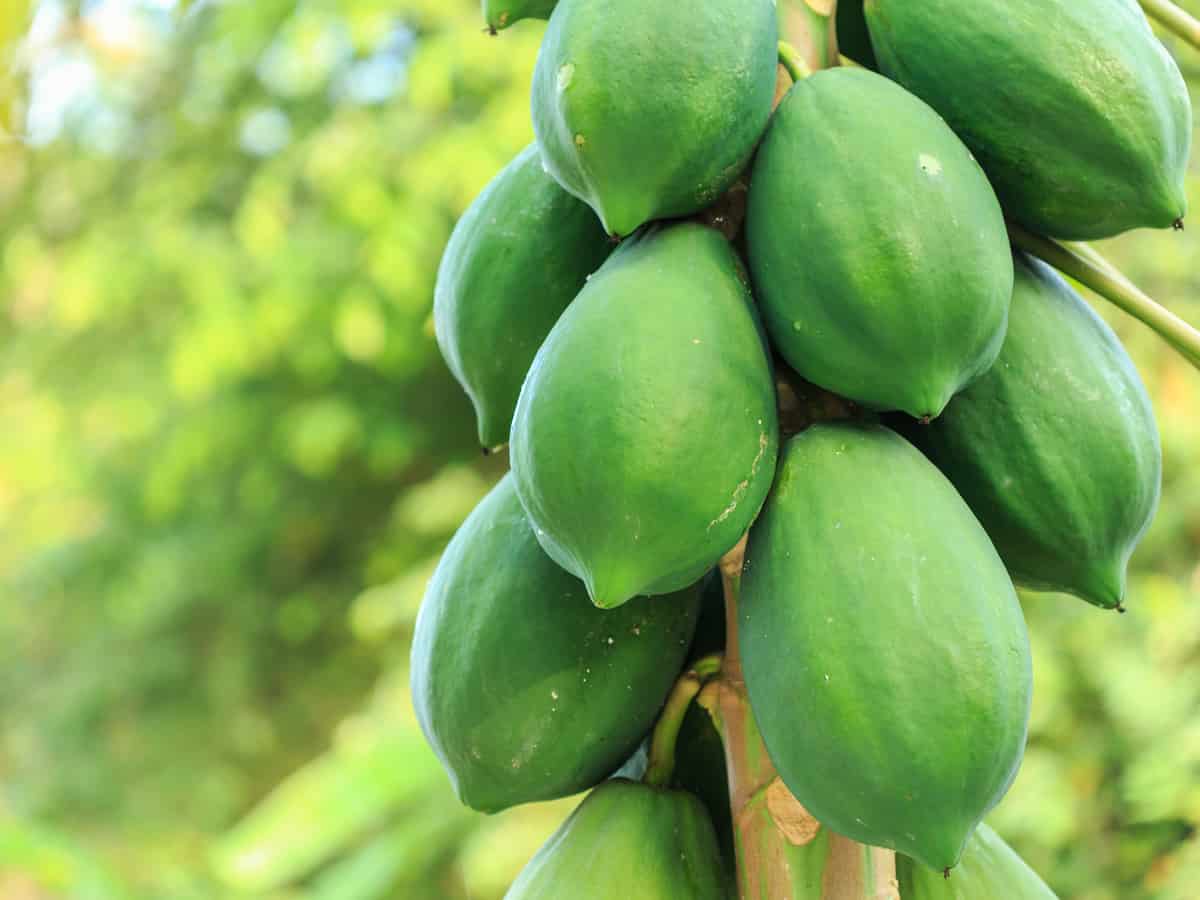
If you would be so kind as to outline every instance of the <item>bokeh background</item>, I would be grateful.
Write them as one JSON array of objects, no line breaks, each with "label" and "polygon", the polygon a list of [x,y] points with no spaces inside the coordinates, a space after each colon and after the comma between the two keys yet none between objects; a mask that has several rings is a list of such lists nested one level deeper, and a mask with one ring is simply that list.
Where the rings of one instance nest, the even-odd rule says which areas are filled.
[{"label": "bokeh background", "polygon": [[[469,404],[446,372],[433,339],[430,311],[436,264],[454,221],[478,191],[531,137],[526,97],[542,23],[523,23],[493,40],[484,34],[475,0],[253,0],[186,4],[169,0],[4,0],[0,12],[0,406],[0,899],[265,898],[296,900],[497,899],[526,858],[574,805],[570,800],[485,817],[462,810],[415,728],[407,692],[407,649],[416,608],[440,549],[506,464],[478,456]],[[1102,307],[1134,354],[1157,405],[1166,462],[1164,505],[1137,555],[1128,616],[1107,615],[1062,596],[1025,596],[1035,646],[1036,690],[1032,738],[1019,782],[991,820],[1065,898],[1196,900],[1200,873],[1200,378],[1143,328]],[[1138,281],[1183,316],[1200,324],[1200,231],[1131,234],[1103,248]],[[1200,54],[1167,39],[1200,98]]]}]

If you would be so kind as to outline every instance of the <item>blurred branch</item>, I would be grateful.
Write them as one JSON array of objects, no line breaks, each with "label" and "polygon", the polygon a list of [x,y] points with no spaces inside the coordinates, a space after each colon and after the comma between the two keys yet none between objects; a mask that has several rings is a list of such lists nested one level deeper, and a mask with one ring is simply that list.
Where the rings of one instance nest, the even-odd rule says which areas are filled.
[{"label": "blurred branch", "polygon": [[1196,48],[1200,50],[1200,21],[1183,9],[1168,0],[1140,0],[1141,5],[1149,17],[1155,20],[1164,27]]}]

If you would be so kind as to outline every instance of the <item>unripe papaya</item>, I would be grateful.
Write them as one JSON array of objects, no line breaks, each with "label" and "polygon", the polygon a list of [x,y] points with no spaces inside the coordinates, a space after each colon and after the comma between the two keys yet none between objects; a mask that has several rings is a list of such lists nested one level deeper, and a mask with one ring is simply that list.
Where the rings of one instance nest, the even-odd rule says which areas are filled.
[{"label": "unripe papaya", "polygon": [[945,414],[927,428],[912,428],[912,438],[952,481],[989,533],[1015,581],[1033,588],[1069,592],[1104,608],[1118,607],[1124,596],[1128,558],[1153,518],[1160,494],[1161,450],[1151,403],[1132,362],[1112,330],[1064,280],[1042,262],[1019,255],[1008,337],[994,368],[951,402]]},{"label": "unripe papaya", "polygon": [[505,29],[519,20],[528,18],[545,19],[549,18],[558,0],[482,0],[483,14],[489,29],[494,32]]},{"label": "unripe papaya", "polygon": [[991,180],[1008,215],[1037,232],[1064,239],[1091,239],[1111,236],[1139,226],[1166,227],[1181,220],[1186,211],[1184,180],[1192,133],[1190,101],[1178,67],[1154,34],[1135,0],[866,0],[865,10],[874,48],[882,70],[937,109],[975,154]]},{"label": "unripe papaya", "polygon": [[748,161],[770,115],[776,79],[777,20],[774,0],[561,0],[553,14],[538,57],[533,82],[532,109],[535,134],[550,172],[572,193],[589,203],[612,234],[627,235],[649,220],[688,215],[710,205],[736,179]]},{"label": "unripe papaya", "polygon": [[559,316],[613,248],[589,207],[565,192],[543,169],[536,147],[531,145],[515,158],[486,188],[459,220],[444,253],[436,282],[434,310],[437,339],[447,364],[476,407],[480,445],[489,449],[507,442],[513,412],[522,382],[537,350]]},{"label": "unripe papaya", "polygon": [[417,619],[411,662],[412,693],[419,722],[465,805],[489,813],[518,804],[566,796],[597,784],[627,758],[650,727],[682,667],[698,614],[697,590],[662,598],[639,598],[610,613],[590,605],[583,585],[554,564],[537,544],[517,497],[511,476],[506,476],[471,514],[450,543],[432,579]]},{"label": "unripe papaya", "polygon": [[[871,408],[903,411],[917,418],[938,416],[951,396],[992,365],[1002,343],[1012,285],[1012,261],[1000,206],[987,180],[964,146],[931,108],[882,76],[862,69],[824,70],[792,87],[777,109],[754,164],[748,205],[747,247],[756,290],[773,343],[790,365],[807,380]],[[887,141],[878,139],[886,122]]]},{"label": "unripe papaya", "polygon": [[985,823],[981,823],[968,843],[960,862],[948,878],[941,872],[935,872],[902,855],[897,855],[896,864],[901,896],[906,900],[1057,900],[1057,896],[1027,864]]},{"label": "unripe papaya", "polygon": [[554,328],[537,355],[521,393],[513,423],[510,454],[518,492],[543,547],[554,560],[584,581],[594,604],[615,608],[636,595],[666,593],[693,583],[739,540],[759,510],[773,475],[778,438],[774,383],[748,289],[735,254],[718,232],[694,223],[655,228],[626,241],[591,279]]},{"label": "unripe papaya", "polygon": [[730,896],[713,827],[700,800],[684,791],[668,790],[615,778],[596,788],[539,850],[504,896],[508,900],[729,900]]},{"label": "unripe papaya", "polygon": [[751,706],[771,758],[791,793],[824,825],[859,842],[896,849],[939,871],[955,866],[974,827],[1001,798],[1015,777],[1024,749],[1031,696],[1031,660],[1027,631],[1013,586],[985,532],[946,478],[900,435],[878,426],[822,423],[803,432],[785,446],[775,487],[750,535],[741,598],[740,647]]}]

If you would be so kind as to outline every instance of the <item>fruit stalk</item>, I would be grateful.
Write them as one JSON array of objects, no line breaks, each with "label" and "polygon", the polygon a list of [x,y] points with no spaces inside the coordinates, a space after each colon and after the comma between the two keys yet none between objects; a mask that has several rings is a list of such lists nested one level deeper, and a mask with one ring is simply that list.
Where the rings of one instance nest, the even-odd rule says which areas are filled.
[{"label": "fruit stalk", "polygon": [[835,66],[839,64],[836,30],[834,23],[835,0],[789,0],[781,4],[780,33],[785,34],[793,41],[799,55],[808,71]]},{"label": "fruit stalk", "polygon": [[809,77],[812,73],[807,63],[797,49],[785,41],[778,41],[778,56],[780,64],[785,68],[794,83]]},{"label": "fruit stalk", "polygon": [[1152,329],[1196,368],[1200,370],[1200,331],[1152,299],[1093,249],[1084,245],[1065,246],[1057,242],[1031,233],[1010,223],[1009,231],[1013,244],[1039,258],[1111,302]]},{"label": "fruit stalk", "polygon": [[721,656],[717,654],[700,659],[678,679],[664,706],[652,735],[646,772],[643,780],[647,784],[658,787],[665,787],[670,784],[675,764],[675,751],[680,730],[689,707],[701,690],[706,680],[717,674],[721,667]]},{"label": "fruit stalk", "polygon": [[1193,46],[1200,49],[1200,21],[1169,0],[1140,0],[1140,4],[1149,17],[1160,23],[1164,27]]},{"label": "fruit stalk", "polygon": [[738,603],[746,543],[744,539],[720,561],[726,605],[727,647],[719,679],[705,688],[698,701],[714,715],[724,742],[737,850],[739,896],[745,900],[899,900],[896,879],[894,853],[859,845],[824,828],[796,801],[777,774],[760,735],[747,696],[738,649]]}]

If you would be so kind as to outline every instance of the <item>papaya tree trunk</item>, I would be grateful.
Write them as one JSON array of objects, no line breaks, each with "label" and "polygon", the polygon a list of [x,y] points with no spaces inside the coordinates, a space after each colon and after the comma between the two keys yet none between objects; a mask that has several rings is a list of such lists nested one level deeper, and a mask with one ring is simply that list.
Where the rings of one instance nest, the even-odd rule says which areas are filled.
[{"label": "papaya tree trunk", "polygon": [[726,601],[727,645],[720,676],[706,687],[699,700],[713,715],[724,741],[737,859],[739,896],[744,900],[900,900],[892,852],[860,845],[821,826],[788,791],[771,762],[754,719],[746,693],[738,647],[738,602],[745,547],[745,539],[721,561],[721,569]]},{"label": "papaya tree trunk", "polygon": [[[738,891],[742,900],[900,900],[893,852],[857,844],[822,827],[801,805],[782,782],[770,760],[749,704],[742,671],[738,642],[738,604],[746,542],[745,538],[720,561],[726,606],[727,644],[720,676],[707,684],[698,701],[710,711],[721,733],[725,749],[737,860]],[[838,59],[834,18],[836,0],[788,0],[781,4],[781,36],[798,49],[811,70],[835,65]],[[790,84],[785,74],[781,79],[780,97]]]}]

